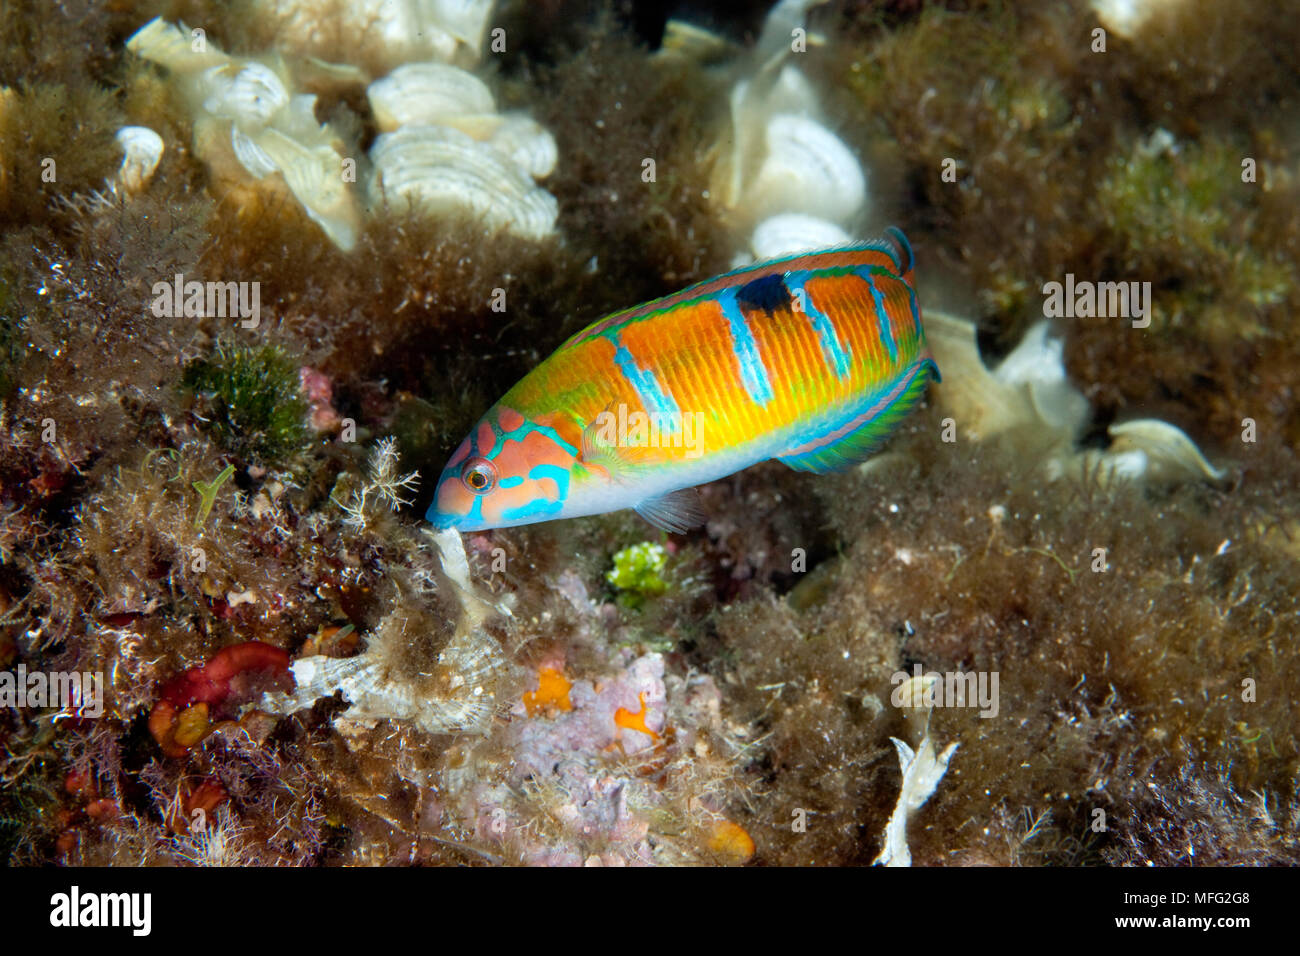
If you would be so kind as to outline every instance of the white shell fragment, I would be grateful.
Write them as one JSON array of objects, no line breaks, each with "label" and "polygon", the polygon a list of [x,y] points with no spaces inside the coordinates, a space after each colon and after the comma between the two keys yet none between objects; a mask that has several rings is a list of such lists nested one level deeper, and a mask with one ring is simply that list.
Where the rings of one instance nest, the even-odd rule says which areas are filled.
[{"label": "white shell fragment", "polygon": [[134,194],[142,190],[152,177],[164,152],[164,144],[162,138],[150,128],[139,126],[125,126],[118,131],[115,138],[123,150],[124,156],[117,175],[117,181],[127,194]]},{"label": "white shell fragment", "polygon": [[358,224],[354,201],[340,174],[340,158],[331,145],[322,143],[310,146],[275,129],[269,129],[263,132],[255,144],[262,156],[269,158],[274,168],[282,174],[286,183],[311,219],[319,224],[330,239],[343,250],[355,246]]},{"label": "white shell fragment", "polygon": [[1108,487],[1124,481],[1157,484],[1222,480],[1227,473],[1211,464],[1181,429],[1156,419],[1142,419],[1109,426],[1110,446],[1103,451],[1078,449],[1074,442],[1091,413],[1087,401],[1065,376],[1062,341],[1051,333],[1047,323],[1037,323],[992,373],[979,358],[973,323],[932,309],[925,316],[926,337],[944,379],[934,386],[934,396],[943,413],[954,418],[960,435],[976,441],[1019,430],[1035,437],[1031,444],[1049,451],[1040,464],[1046,481],[1092,476]]},{"label": "white shell fragment", "polygon": [[771,118],[766,127],[766,156],[753,182],[746,190],[746,205],[759,216],[794,210],[843,224],[852,219],[866,199],[866,179],[862,168],[849,148],[832,132],[813,120],[789,114],[780,114]]},{"label": "white shell fragment", "polygon": [[497,683],[507,666],[499,645],[481,626],[491,614],[512,615],[508,608],[484,599],[473,585],[463,541],[455,529],[435,533],[426,529],[439,557],[442,575],[438,586],[449,587],[462,607],[455,634],[425,674],[393,666],[401,657],[401,649],[410,642],[409,621],[400,608],[389,613],[368,637],[366,651],[355,657],[343,659],[317,655],[302,658],[291,665],[296,685],[291,695],[277,692],[264,694],[258,706],[271,713],[288,714],[312,706],[316,700],[339,693],[351,706],[343,715],[349,723],[368,725],[379,720],[400,720],[428,733],[487,733],[497,708]]},{"label": "white shell fragment", "polygon": [[369,86],[367,93],[381,135],[370,150],[373,169],[369,192],[372,210],[385,206],[398,210],[415,209],[435,217],[467,213],[481,219],[490,229],[504,228],[525,238],[540,239],[552,234],[558,211],[554,198],[535,186],[532,179],[545,177],[554,170],[558,154],[554,137],[531,118],[521,113],[499,114],[489,87],[468,71],[442,63],[423,62],[404,65]]},{"label": "white shell fragment", "polygon": [[371,84],[366,92],[380,132],[390,132],[406,124],[440,124],[459,116],[495,113],[495,101],[486,84],[465,70],[435,62],[422,62],[401,66],[385,77]]},{"label": "white shell fragment", "polygon": [[[800,214],[841,226],[852,225],[864,212],[867,200],[867,174],[850,148],[819,121],[820,109],[816,89],[800,71],[786,62],[792,52],[791,36],[798,30],[805,30],[808,11],[824,0],[780,0],[769,11],[747,75],[734,85],[729,96],[730,125],[718,143],[719,157],[710,191],[717,201],[748,224],[785,214]],[[785,246],[774,226],[748,243],[761,259],[767,255],[756,250]]]},{"label": "white shell fragment", "polygon": [[497,114],[493,97],[486,84],[467,71],[443,64],[429,62],[404,65],[370,86],[367,93],[380,132],[391,132],[408,125],[437,125],[454,127],[476,140],[490,143],[532,177],[543,178],[552,172],[558,159],[554,137],[529,116],[519,113]]},{"label": "white shell fragment", "polygon": [[386,204],[394,209],[416,208],[435,216],[470,213],[492,228],[501,228],[526,238],[541,239],[553,233],[558,210],[555,198],[534,185],[531,178],[490,145],[478,142],[458,130],[445,127],[413,125],[380,136],[370,152],[374,170],[370,186],[372,204]]},{"label": "white shell fragment", "polygon": [[270,124],[274,116],[289,104],[290,95],[283,80],[268,66],[259,62],[250,62],[240,65],[232,61],[229,65],[213,68],[205,74],[204,81],[208,95],[202,107],[213,116],[233,120],[240,128],[253,130]]},{"label": "white shell fragment", "polygon": [[933,393],[944,414],[953,418],[959,435],[969,440],[980,441],[1021,426],[1034,424],[1039,418],[1024,383],[1001,381],[990,372],[980,357],[974,324],[964,319],[934,310],[927,310],[923,319],[927,340],[942,375],[942,381],[932,386]]},{"label": "white shell fragment", "polygon": [[558,158],[557,144],[553,136],[538,123],[525,115],[512,113],[501,116],[499,125],[489,138],[488,143],[511,159],[522,170],[538,180],[544,178],[554,171]]},{"label": "white shell fragment", "polygon": [[279,44],[302,55],[337,55],[344,43],[349,54],[387,69],[412,61],[433,59],[473,66],[480,59],[494,0],[339,0],[327,4],[318,0],[257,0],[262,15],[275,24]]},{"label": "white shell fragment", "polygon": [[296,685],[292,694],[270,693],[263,696],[259,706],[271,713],[286,714],[311,707],[317,700],[339,693],[351,705],[344,716],[356,724],[391,719],[406,722],[427,733],[486,733],[496,707],[496,677],[504,662],[489,637],[476,630],[459,633],[437,658],[435,675],[397,673],[392,666],[393,642],[408,640],[404,620],[392,616],[381,623],[365,652],[353,658],[332,658],[320,654],[301,658],[290,665]]},{"label": "white shell fragment", "polygon": [[277,167],[275,160],[254,140],[240,131],[238,125],[231,125],[231,141],[232,149],[237,159],[247,172],[255,178],[259,179],[270,175],[276,171]]},{"label": "white shell fragment", "polygon": [[195,153],[214,166],[231,167],[230,156],[249,177],[258,181],[278,172],[307,214],[337,246],[346,250],[354,246],[359,228],[359,213],[354,196],[344,183],[342,145],[332,129],[315,121],[315,96],[294,93],[284,70],[261,61],[228,56],[208,40],[197,45],[190,34],[157,18],[140,29],[127,43],[128,48],[143,58],[169,68],[189,102],[194,116]]},{"label": "white shell fragment", "polygon": [[729,53],[732,45],[727,38],[711,30],[677,18],[671,18],[665,23],[659,51],[655,55],[662,58],[676,56],[700,63],[723,58]]},{"label": "white shell fragment", "polygon": [[787,114],[816,118],[820,112],[820,99],[810,80],[798,69],[787,64],[779,71],[774,82],[763,97],[762,108],[768,116]]},{"label": "white shell fragment", "polygon": [[1160,14],[1174,9],[1183,4],[1185,0],[1092,0],[1091,7],[1094,13],[1105,28],[1126,39],[1132,40],[1139,36],[1153,18]]},{"label": "white shell fragment", "polygon": [[754,53],[762,67],[769,68],[781,62],[790,52],[792,31],[805,28],[807,15],[810,10],[826,2],[826,0],[779,0],[768,12]]},{"label": "white shell fragment", "polygon": [[157,16],[138,30],[125,42],[128,50],[177,74],[188,75],[215,67],[225,67],[231,59],[217,47],[209,43],[197,44],[193,35]]},{"label": "white shell fragment", "polygon": [[477,627],[489,610],[508,617],[513,616],[511,610],[502,603],[491,603],[481,596],[471,582],[468,560],[460,533],[454,529],[435,532],[425,529],[437,549],[443,574],[447,577],[456,588],[465,610],[467,627]]},{"label": "white shell fragment", "polygon": [[852,239],[840,226],[826,220],[800,213],[782,213],[764,220],[756,227],[750,241],[751,251],[755,259],[762,260],[802,252],[824,249],[847,243]]},{"label": "white shell fragment", "polygon": [[1145,463],[1141,476],[1150,481],[1165,483],[1200,480],[1221,481],[1228,472],[1212,465],[1182,430],[1168,423],[1153,419],[1141,419],[1109,426],[1108,433],[1113,439],[1108,453],[1112,455],[1141,455]]},{"label": "white shell fragment", "polygon": [[904,741],[894,737],[890,738],[898,752],[903,778],[902,787],[894,810],[885,830],[884,848],[872,864],[893,867],[907,867],[911,865],[910,850],[907,843],[906,828],[908,817],[921,808],[933,793],[945,774],[952,756],[958,748],[958,743],[951,743],[941,754],[936,754],[933,741],[927,731],[916,752]]},{"label": "white shell fragment", "polygon": [[1087,400],[1067,379],[1064,363],[1064,341],[1052,334],[1049,323],[1043,320],[1030,328],[1016,348],[1004,358],[994,373],[994,378],[1009,386],[1024,386],[1039,418],[1049,426],[1073,433],[1087,422],[1090,412]]}]

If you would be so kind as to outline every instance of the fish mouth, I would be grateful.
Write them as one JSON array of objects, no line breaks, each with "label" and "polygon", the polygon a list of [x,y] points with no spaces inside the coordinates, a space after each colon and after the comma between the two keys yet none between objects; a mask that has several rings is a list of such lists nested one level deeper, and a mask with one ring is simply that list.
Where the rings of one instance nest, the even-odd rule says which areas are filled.
[{"label": "fish mouth", "polygon": [[425,520],[437,530],[442,531],[449,530],[455,527],[458,519],[457,515],[438,511],[435,506],[431,506],[426,513]]}]

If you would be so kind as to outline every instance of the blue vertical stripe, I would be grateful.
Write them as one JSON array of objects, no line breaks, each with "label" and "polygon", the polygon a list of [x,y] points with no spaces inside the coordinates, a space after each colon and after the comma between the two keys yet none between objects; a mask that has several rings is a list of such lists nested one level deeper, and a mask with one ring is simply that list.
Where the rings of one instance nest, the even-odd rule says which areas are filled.
[{"label": "blue vertical stripe", "polygon": [[607,336],[616,347],[614,358],[615,363],[637,394],[648,414],[662,416],[661,420],[665,431],[675,433],[680,416],[680,411],[674,399],[661,386],[652,370],[640,368],[627,348],[622,343],[617,331]]},{"label": "blue vertical stripe", "polygon": [[869,287],[874,301],[880,337],[887,347],[891,362],[897,362],[898,356],[898,348],[893,335],[888,313],[883,296],[877,287],[872,275],[868,273],[863,276]]},{"label": "blue vertical stripe", "polygon": [[850,373],[851,357],[842,345],[832,320],[817,309],[805,287],[807,273],[793,273],[787,276],[786,283],[795,299],[796,307],[801,306],[803,311],[808,315],[813,329],[818,337],[825,362],[832,368],[839,379],[846,379]]},{"label": "blue vertical stripe", "polygon": [[728,321],[732,342],[732,349],[740,368],[741,380],[751,400],[763,407],[774,398],[769,377],[748,322],[737,301],[735,288],[722,292],[718,300],[723,314]]}]

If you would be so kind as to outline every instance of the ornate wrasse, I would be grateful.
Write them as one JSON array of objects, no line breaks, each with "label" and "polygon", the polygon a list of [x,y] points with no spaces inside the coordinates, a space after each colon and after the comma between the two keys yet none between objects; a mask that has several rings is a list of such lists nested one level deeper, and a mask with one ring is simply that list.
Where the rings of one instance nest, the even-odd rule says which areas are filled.
[{"label": "ornate wrasse", "polygon": [[474,531],[632,508],[660,528],[680,532],[704,520],[693,488],[773,457],[795,469],[820,473],[839,470],[865,459],[913,406],[938,370],[928,350],[912,281],[913,251],[901,231],[891,228],[884,239],[770,260],[693,285],[681,292],[608,316],[574,335],[512,388],[484,416],[447,462],[426,518],[438,528]]}]

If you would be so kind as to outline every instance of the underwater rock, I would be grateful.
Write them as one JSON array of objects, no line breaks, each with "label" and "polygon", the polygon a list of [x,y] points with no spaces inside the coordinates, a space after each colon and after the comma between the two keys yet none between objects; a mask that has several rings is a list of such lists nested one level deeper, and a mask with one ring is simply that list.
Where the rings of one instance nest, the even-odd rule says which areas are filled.
[{"label": "underwater rock", "polygon": [[[1008,4],[774,0],[713,15],[734,40],[677,23],[656,54],[624,24],[644,3],[312,0],[155,4],[202,26],[235,56],[159,20],[132,39],[134,5],[19,2],[0,25],[9,45],[0,92],[0,315],[0,589],[0,669],[102,672],[104,716],[18,705],[0,713],[0,863],[24,865],[639,863],[1006,865],[1293,864],[1299,860],[1294,703],[1300,664],[1284,645],[1299,626],[1296,314],[1295,25],[1262,0]],[[689,537],[651,537],[631,515],[426,538],[415,482],[507,384],[587,321],[712,276],[733,252],[783,256],[860,236],[873,198],[915,239],[928,331],[944,378],[881,454],[859,469],[813,481],[773,462],[703,489],[712,520]],[[434,217],[366,216],[372,143],[436,179],[441,167],[400,137],[432,128],[491,212],[435,193]],[[1149,331],[1078,315],[1040,326],[1042,281],[1066,276],[1151,282]],[[889,704],[888,682],[912,665],[1006,677],[990,721],[972,706],[935,708],[932,729]],[[142,306],[154,281],[260,280],[264,320],[256,330]],[[860,163],[862,204],[829,206],[804,180],[844,146]],[[564,242],[506,236],[520,200],[541,185],[561,206]],[[470,74],[496,10],[510,32],[508,52]],[[334,222],[337,202],[358,243],[346,256],[303,218]],[[1000,357],[982,361],[973,325],[928,306],[980,300],[979,335]],[[833,27],[831,45],[799,32],[811,18]],[[1100,15],[1110,53],[1087,52]],[[511,306],[498,314],[484,292],[501,286]],[[414,188],[397,206],[425,209]]]},{"label": "underwater rock", "polygon": [[567,678],[562,657],[548,657],[537,670],[538,690],[525,692],[486,744],[496,757],[476,770],[449,769],[442,778],[450,809],[473,833],[476,842],[529,865],[642,865],[704,859],[721,863],[744,863],[754,851],[753,842],[741,827],[724,819],[706,780],[719,772],[708,737],[720,728],[720,692],[710,677],[698,676],[688,681],[666,674],[664,658],[655,652],[638,655],[628,648],[613,655],[614,668],[597,680]]},{"label": "underwater rock", "polygon": [[[168,68],[193,111],[195,153],[221,171],[243,170],[244,174],[259,181],[278,171],[309,217],[319,225],[332,242],[346,251],[354,246],[359,225],[359,212],[344,177],[345,159],[341,142],[329,126],[316,123],[314,94],[293,94],[284,67],[275,68],[261,61],[230,57],[208,42],[196,43],[180,28],[155,17],[127,41],[128,49],[145,59]],[[236,163],[226,162],[230,150]]]}]

